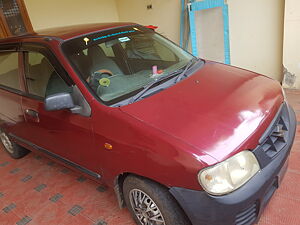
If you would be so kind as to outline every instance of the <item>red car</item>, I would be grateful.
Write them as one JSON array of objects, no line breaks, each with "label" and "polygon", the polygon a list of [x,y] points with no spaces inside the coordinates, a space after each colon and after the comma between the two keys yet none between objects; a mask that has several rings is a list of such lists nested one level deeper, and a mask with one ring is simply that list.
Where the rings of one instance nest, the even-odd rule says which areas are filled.
[{"label": "red car", "polygon": [[138,225],[177,225],[181,224],[208,225],[245,225],[257,222],[267,202],[278,187],[286,169],[290,150],[294,139],[296,125],[295,114],[287,102],[282,88],[278,82],[259,74],[238,68],[196,58],[159,34],[148,28],[137,24],[123,23],[111,23],[74,26],[45,30],[33,34],[1,40],[0,45],[0,105],[1,139],[6,151],[14,158],[20,158],[30,151],[37,151],[80,171],[97,181],[102,180],[115,189],[120,205],[128,207]]}]

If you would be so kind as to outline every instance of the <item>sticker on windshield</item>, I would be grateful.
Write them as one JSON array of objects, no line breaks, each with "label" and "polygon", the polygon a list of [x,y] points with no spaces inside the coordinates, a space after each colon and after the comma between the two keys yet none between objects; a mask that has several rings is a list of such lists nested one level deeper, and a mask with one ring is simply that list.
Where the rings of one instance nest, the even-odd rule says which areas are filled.
[{"label": "sticker on windshield", "polygon": [[88,43],[90,40],[90,39],[86,37],[83,39],[86,45],[88,45]]},{"label": "sticker on windshield", "polygon": [[101,78],[99,81],[99,83],[101,86],[108,87],[110,84],[110,79],[106,78]]},{"label": "sticker on windshield", "polygon": [[126,37],[122,37],[117,39],[121,42],[125,42],[130,41],[130,38]]},{"label": "sticker on windshield", "polygon": [[110,34],[103,36],[98,37],[93,39],[93,41],[95,41],[108,38],[111,37],[113,37],[119,35],[131,33],[136,32],[135,30],[130,30],[126,31],[123,31],[115,33]]}]

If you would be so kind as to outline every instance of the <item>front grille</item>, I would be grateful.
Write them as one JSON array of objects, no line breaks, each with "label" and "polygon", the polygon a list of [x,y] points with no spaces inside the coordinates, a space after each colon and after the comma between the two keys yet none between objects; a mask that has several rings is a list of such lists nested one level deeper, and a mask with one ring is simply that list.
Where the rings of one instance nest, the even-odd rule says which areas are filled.
[{"label": "front grille", "polygon": [[287,106],[286,104],[283,104],[276,116],[274,120],[272,122],[266,134],[264,135],[260,141],[260,147],[266,154],[268,157],[272,158],[277,155],[278,152],[283,149],[283,148],[286,144],[288,139],[289,122]]},{"label": "front grille", "polygon": [[238,225],[249,225],[253,224],[253,223],[256,219],[258,215],[258,204],[256,203],[250,207],[242,211],[238,214],[237,215],[235,220],[235,224]]}]

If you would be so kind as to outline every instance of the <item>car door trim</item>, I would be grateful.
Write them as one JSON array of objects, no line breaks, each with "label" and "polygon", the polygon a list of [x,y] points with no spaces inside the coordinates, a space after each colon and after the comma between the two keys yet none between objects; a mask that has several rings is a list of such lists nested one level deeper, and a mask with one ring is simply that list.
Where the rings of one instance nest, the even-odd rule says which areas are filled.
[{"label": "car door trim", "polygon": [[66,164],[75,168],[82,172],[87,174],[97,179],[101,179],[101,175],[85,168],[71,161],[60,156],[45,149],[32,143],[11,133],[9,133],[9,136],[14,139],[27,145],[28,145],[33,148],[54,158],[59,160]]}]

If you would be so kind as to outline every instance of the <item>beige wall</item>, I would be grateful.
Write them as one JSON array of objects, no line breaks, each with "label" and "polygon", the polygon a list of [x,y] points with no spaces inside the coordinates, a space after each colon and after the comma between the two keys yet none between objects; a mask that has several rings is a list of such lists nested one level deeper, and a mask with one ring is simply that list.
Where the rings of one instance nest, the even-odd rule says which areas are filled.
[{"label": "beige wall", "polygon": [[[25,0],[31,20],[35,29],[72,24],[115,21],[130,22],[136,22],[145,25],[155,25],[159,26],[158,31],[177,43],[179,42],[180,24],[180,0],[91,0],[87,1],[79,0]],[[282,78],[283,25],[284,5],[284,0],[227,0],[229,7],[229,20],[231,55],[231,63],[236,66],[255,71],[269,76],[278,80]],[[208,43],[211,47],[200,49],[199,53],[201,57],[221,61],[223,43],[219,41],[220,37],[214,39],[219,42],[214,43],[208,32],[199,39],[201,43]],[[220,29],[220,24],[212,19],[208,19],[206,25],[198,23],[198,30],[204,32],[210,28],[213,35],[218,34],[212,28]],[[153,4],[153,10],[147,10],[147,4]],[[214,17],[214,13],[208,13],[206,18]],[[296,2],[299,6],[299,0],[286,0],[292,2]],[[294,70],[293,67],[286,63],[288,67]],[[300,67],[298,62],[297,66]]]},{"label": "beige wall", "polygon": [[113,0],[90,0],[86,1],[82,0],[25,0],[25,4],[34,29],[36,30],[51,27],[63,26],[68,25],[88,23],[107,22],[115,22],[119,20],[115,1]]},{"label": "beige wall", "polygon": [[[284,0],[227,0],[229,7],[229,21],[231,53],[231,63],[236,66],[241,67],[267,75],[278,80],[282,79],[282,55]],[[145,25],[150,24],[158,25],[160,29],[158,30],[176,42],[179,43],[180,5],[180,0],[143,0],[117,0],[117,5],[120,21],[134,21]],[[199,50],[199,56],[206,58],[222,61],[219,53],[224,50],[219,48],[224,45],[216,37],[212,38],[208,35],[204,35],[204,37],[200,38],[198,44],[207,43],[210,45],[210,49],[204,48]],[[206,20],[209,22],[201,25],[201,15],[199,17],[198,29],[210,29],[212,32],[216,27],[218,34],[220,25],[216,20]],[[146,5],[150,3],[154,4],[152,10],[147,10]],[[202,18],[208,18],[215,15],[213,11],[210,16],[208,12]],[[211,43],[213,39],[217,39],[215,43]],[[213,54],[212,50],[220,51]]]},{"label": "beige wall", "polygon": [[282,54],[284,10],[284,0],[228,0],[230,21],[230,34],[231,56],[232,64],[241,67],[267,75],[278,80],[282,80]]},{"label": "beige wall", "polygon": [[[135,22],[144,25],[155,25],[159,26],[158,31],[172,40],[179,43],[180,23],[180,11],[181,9],[180,0],[116,0],[119,16],[120,21],[129,22]],[[147,11],[147,5],[152,3],[153,9]]]},{"label": "beige wall", "polygon": [[291,76],[296,78],[295,82],[292,81],[287,87],[300,88],[300,0],[286,0],[285,12],[284,45],[284,56],[283,63],[287,70],[286,76]]}]

